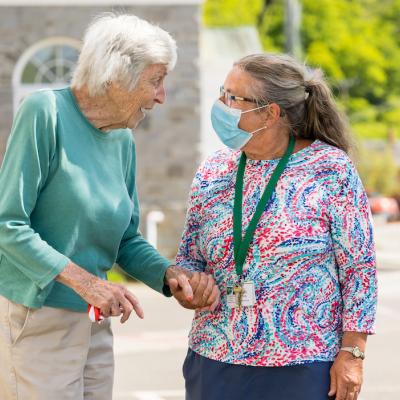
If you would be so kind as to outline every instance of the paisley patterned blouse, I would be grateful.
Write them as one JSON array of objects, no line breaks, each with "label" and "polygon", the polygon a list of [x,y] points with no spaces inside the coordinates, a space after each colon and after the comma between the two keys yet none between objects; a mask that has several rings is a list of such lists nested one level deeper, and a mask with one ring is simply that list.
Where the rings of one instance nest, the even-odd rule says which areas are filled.
[{"label": "paisley patterned blouse", "polygon": [[[307,147],[293,154],[259,222],[244,265],[244,279],[254,281],[257,300],[255,306],[229,309],[226,300],[226,287],[237,281],[233,255],[233,203],[236,174],[240,155],[240,151],[222,150],[209,157],[199,168],[192,184],[185,228],[176,261],[178,265],[196,271],[204,271],[213,275],[221,291],[221,303],[215,312],[196,312],[189,337],[189,347],[200,355],[222,362],[256,366],[280,366],[320,361],[333,361],[338,351],[343,330],[373,334],[377,296],[375,254],[368,200],[359,177],[351,161],[343,151],[317,140]],[[248,160],[245,171],[243,195],[243,233],[247,227],[271,174],[279,160]]]}]

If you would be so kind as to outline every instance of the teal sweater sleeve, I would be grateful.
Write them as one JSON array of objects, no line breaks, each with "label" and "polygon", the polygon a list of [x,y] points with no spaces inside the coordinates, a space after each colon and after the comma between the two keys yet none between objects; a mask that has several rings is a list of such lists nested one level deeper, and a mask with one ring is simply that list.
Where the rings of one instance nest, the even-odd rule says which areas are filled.
[{"label": "teal sweater sleeve", "polygon": [[47,103],[50,99],[39,94],[35,94],[28,97],[21,106],[14,122],[7,149],[0,172],[0,251],[23,274],[41,289],[45,288],[63,269],[68,264],[69,259],[47,244],[30,226],[30,215],[35,206],[36,200],[46,181],[52,156],[55,150],[55,143],[56,117],[53,107],[48,107]]},{"label": "teal sweater sleeve", "polygon": [[139,229],[140,219],[140,208],[136,188],[135,180],[136,168],[135,147],[134,140],[131,143],[131,158],[128,164],[126,180],[129,194],[132,200],[133,208],[130,224],[123,237],[118,251],[117,262],[120,267],[131,276],[143,282],[155,290],[169,296],[171,295],[168,287],[164,285],[164,278],[166,270],[172,263],[161,255],[155,248],[144,239]]}]

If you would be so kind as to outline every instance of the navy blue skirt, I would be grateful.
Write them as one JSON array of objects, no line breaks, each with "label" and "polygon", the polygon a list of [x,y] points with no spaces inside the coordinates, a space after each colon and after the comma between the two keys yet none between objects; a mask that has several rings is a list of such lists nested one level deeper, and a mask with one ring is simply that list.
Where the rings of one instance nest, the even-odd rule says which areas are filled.
[{"label": "navy blue skirt", "polygon": [[330,380],[329,372],[333,362],[315,362],[299,365],[280,367],[257,367],[231,364],[215,361],[202,356],[189,349],[183,367],[183,373],[185,380],[186,400],[267,400],[328,400]]}]

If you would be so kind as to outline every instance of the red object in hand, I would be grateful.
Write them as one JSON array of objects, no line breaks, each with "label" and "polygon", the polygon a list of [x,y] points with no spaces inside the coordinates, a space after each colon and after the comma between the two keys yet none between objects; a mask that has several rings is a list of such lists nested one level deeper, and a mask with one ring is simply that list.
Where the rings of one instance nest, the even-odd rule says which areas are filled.
[{"label": "red object in hand", "polygon": [[93,322],[101,322],[104,318],[101,314],[101,312],[99,308],[91,305],[92,304],[88,304],[88,308],[87,310],[89,319]]}]

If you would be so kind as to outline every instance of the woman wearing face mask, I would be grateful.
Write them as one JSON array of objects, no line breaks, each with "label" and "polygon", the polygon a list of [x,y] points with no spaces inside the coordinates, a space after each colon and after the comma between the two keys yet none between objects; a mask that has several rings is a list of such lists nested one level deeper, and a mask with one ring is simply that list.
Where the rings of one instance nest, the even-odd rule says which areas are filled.
[{"label": "woman wearing face mask", "polygon": [[214,130],[228,148],[211,155],[198,169],[192,185],[185,229],[177,258],[177,264],[195,271],[204,271],[213,274],[221,292],[221,305],[213,312],[196,312],[190,334],[189,349],[183,370],[186,382],[187,400],[247,399],[304,400],[340,399],[356,400],[360,391],[367,334],[373,333],[377,295],[375,257],[368,201],[358,175],[347,154],[350,148],[346,125],[321,74],[300,64],[289,56],[263,54],[247,56],[237,62],[227,76],[218,99],[212,108],[211,117]]}]

